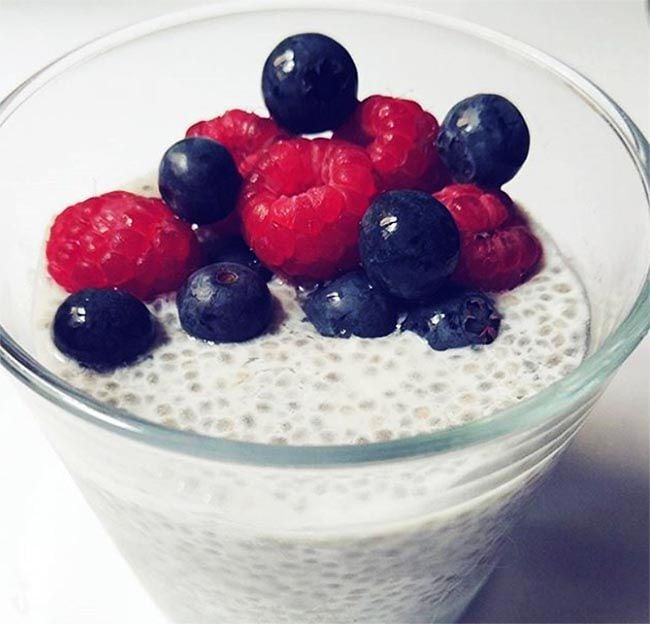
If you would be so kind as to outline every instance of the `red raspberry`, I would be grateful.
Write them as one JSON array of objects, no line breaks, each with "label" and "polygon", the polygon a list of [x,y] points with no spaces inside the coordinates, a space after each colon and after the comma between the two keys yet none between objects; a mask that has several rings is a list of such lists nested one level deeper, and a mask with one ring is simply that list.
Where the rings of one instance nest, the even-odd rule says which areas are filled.
[{"label": "red raspberry", "polygon": [[508,195],[502,191],[486,191],[473,184],[451,184],[433,195],[446,207],[452,215],[458,227],[461,232],[478,232],[494,230],[506,222],[513,211],[512,201]]},{"label": "red raspberry", "polygon": [[490,291],[498,291],[511,289],[523,282],[534,270],[542,256],[542,247],[539,241],[525,225],[511,225],[488,232],[461,232],[461,247],[459,263],[453,276],[455,281],[467,287]]},{"label": "red raspberry", "polygon": [[241,175],[245,178],[254,166],[259,156],[260,152],[276,141],[287,136],[276,124],[271,118],[264,118],[252,113],[237,109],[233,109],[211,120],[198,122],[189,128],[186,133],[186,137],[200,136],[209,138],[219,142],[230,151]]},{"label": "red raspberry", "polygon": [[274,271],[294,280],[321,280],[328,279],[358,264],[358,237],[360,220],[377,190],[372,165],[365,151],[357,146],[334,140],[297,138],[276,143],[263,154],[244,186],[240,200],[239,209],[247,242],[262,262]]},{"label": "red raspberry", "polygon": [[452,215],[461,233],[461,247],[459,263],[453,276],[455,281],[469,288],[491,291],[507,290],[513,288],[522,282],[533,272],[543,254],[541,244],[527,226],[525,220],[518,212],[509,196],[501,190],[489,191],[472,184],[453,184],[434,194],[435,198],[446,206]]},{"label": "red raspberry", "polygon": [[434,116],[423,110],[419,104],[410,100],[375,95],[367,98],[359,104],[351,117],[333,136],[365,147],[378,174],[381,190],[409,188],[431,192],[440,188],[450,179],[438,155],[435,143],[439,128],[438,123]]},{"label": "red raspberry", "polygon": [[156,295],[176,290],[190,273],[198,267],[200,255],[199,244],[190,226],[179,220],[161,199],[144,197],[121,191],[115,191],[83,201],[67,208],[57,216],[51,228],[46,250],[49,273],[56,282],[70,292],[90,287],[119,287],[142,299],[151,299]]}]

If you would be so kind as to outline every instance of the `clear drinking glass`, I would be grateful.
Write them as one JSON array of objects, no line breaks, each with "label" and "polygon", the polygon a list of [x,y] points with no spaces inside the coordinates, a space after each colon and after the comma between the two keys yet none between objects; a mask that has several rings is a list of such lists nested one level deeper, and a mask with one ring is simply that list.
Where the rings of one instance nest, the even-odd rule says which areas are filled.
[{"label": "clear drinking glass", "polygon": [[[585,78],[540,52],[491,31],[417,9],[348,0],[306,5],[300,2],[242,2],[180,13],[137,25],[84,46],[52,64],[16,90],[0,106],[0,289],[0,360],[24,385],[25,397],[87,499],[148,590],[174,621],[194,624],[218,622],[446,622],[456,620],[494,568],[504,538],[616,370],[648,329],[648,282],[649,243],[647,142],[616,104]],[[499,92],[514,100],[527,117],[533,141],[529,161],[507,190],[536,214],[581,276],[591,304],[590,353],[579,368],[534,397],[482,421],[430,435],[362,446],[278,447],[222,440],[158,426],[93,401],[50,373],[36,360],[30,321],[33,283],[48,222],[62,207],[87,196],[115,188],[154,168],[165,148],[180,137],[188,124],[234,106],[260,110],[259,75],[266,54],[285,34],[312,30],[329,33],[348,45],[360,68],[362,96],[376,92],[414,97],[441,115],[460,98],[476,92]]]}]

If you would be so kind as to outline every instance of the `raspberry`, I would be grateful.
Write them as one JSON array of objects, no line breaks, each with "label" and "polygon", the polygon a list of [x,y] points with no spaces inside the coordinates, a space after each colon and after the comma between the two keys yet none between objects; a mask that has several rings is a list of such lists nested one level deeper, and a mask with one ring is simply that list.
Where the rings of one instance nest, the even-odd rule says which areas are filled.
[{"label": "raspberry", "polygon": [[244,177],[248,175],[259,157],[259,153],[276,141],[287,136],[276,124],[271,118],[264,118],[252,113],[237,109],[227,111],[222,115],[208,121],[201,121],[191,126],[186,133],[186,137],[205,137],[219,142],[230,151],[240,173]]},{"label": "raspberry", "polygon": [[358,251],[359,222],[377,189],[371,162],[363,149],[341,141],[298,138],[275,143],[264,153],[242,189],[239,207],[245,237],[249,245],[262,262],[275,272],[297,281],[325,280],[354,267],[359,262]]},{"label": "raspberry", "polygon": [[489,291],[499,291],[513,288],[523,282],[534,270],[542,255],[542,245],[525,225],[509,225],[490,232],[461,232],[461,249],[459,263],[453,276],[454,280],[466,287],[483,289]]},{"label": "raspberry", "polygon": [[502,191],[486,191],[473,184],[453,184],[434,194],[435,198],[446,206],[453,217],[460,231],[470,232],[492,231],[505,223],[513,212],[512,201],[508,195]]},{"label": "raspberry", "polygon": [[349,120],[335,132],[334,137],[352,142],[365,147],[378,174],[381,190],[404,189],[411,189],[431,192],[440,188],[450,179],[438,155],[435,143],[439,128],[437,120],[414,101],[377,95],[369,97],[360,103]]},{"label": "raspberry", "polygon": [[198,267],[200,254],[199,244],[189,225],[177,219],[161,199],[148,198],[121,191],[114,191],[68,207],[57,216],[51,228],[46,250],[49,273],[56,282],[70,292],[88,288],[104,288],[117,287],[145,300],[160,294],[176,290],[190,273]]},{"label": "raspberry", "polygon": [[534,270],[542,255],[541,244],[529,229],[524,218],[517,210],[509,196],[501,190],[489,191],[472,184],[452,184],[434,195],[451,213],[461,233],[461,247],[459,263],[453,276],[454,280],[466,287],[492,291],[512,289],[525,280]]}]

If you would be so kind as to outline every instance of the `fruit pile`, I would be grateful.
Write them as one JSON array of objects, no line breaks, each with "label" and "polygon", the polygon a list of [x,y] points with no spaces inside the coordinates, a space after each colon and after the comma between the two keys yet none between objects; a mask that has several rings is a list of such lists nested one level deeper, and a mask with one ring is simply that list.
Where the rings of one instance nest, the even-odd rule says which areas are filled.
[{"label": "fruit pile", "polygon": [[[180,322],[185,331],[196,338],[218,342],[242,342],[265,332],[273,317],[274,302],[267,284],[273,274],[295,285],[305,316],[323,336],[380,337],[401,328],[422,335],[435,350],[491,343],[498,334],[500,317],[491,298],[484,293],[514,288],[534,271],[543,252],[540,244],[501,186],[515,175],[528,155],[529,131],[520,111],[504,97],[482,93],[456,103],[441,123],[417,102],[383,95],[357,100],[358,71],[348,51],[331,37],[307,32],[286,38],[269,55],[262,71],[262,93],[271,118],[236,109],[210,120],[196,123],[163,155],[159,169],[159,200],[117,190],[70,206],[55,218],[46,247],[48,270],[54,280],[72,294],[58,309],[53,326],[56,347],[88,368],[104,370],[132,362],[152,348],[156,334],[154,320],[144,302],[175,292]],[[300,135],[331,132],[331,138],[306,138]]]}]

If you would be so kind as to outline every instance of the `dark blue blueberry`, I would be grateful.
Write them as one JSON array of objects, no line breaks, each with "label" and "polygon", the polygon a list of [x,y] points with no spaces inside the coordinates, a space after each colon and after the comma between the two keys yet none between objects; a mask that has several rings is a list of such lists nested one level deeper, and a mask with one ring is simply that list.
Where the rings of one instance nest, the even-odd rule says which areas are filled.
[{"label": "dark blue blueberry", "polygon": [[366,275],[360,270],[342,276],[319,287],[306,296],[302,306],[307,318],[322,336],[349,338],[352,335],[369,338],[388,335],[395,330],[397,321],[397,308],[391,298],[371,285]]},{"label": "dark blue blueberry", "polygon": [[242,181],[229,151],[218,142],[199,137],[182,139],[167,150],[160,163],[158,184],[162,198],[180,218],[191,223],[202,224],[213,223],[223,219],[234,210]]},{"label": "dark blue blueberry", "polygon": [[273,274],[267,267],[263,265],[257,257],[244,241],[240,237],[234,236],[213,235],[212,233],[199,235],[205,264],[211,264],[223,262],[231,262],[243,265],[255,271],[267,282],[272,278]]},{"label": "dark blue blueberry", "polygon": [[498,187],[513,178],[528,156],[530,137],[527,125],[519,110],[508,100],[502,96],[491,94],[478,94],[463,100],[455,105],[443,120],[437,140],[437,145],[440,156],[456,181],[464,183],[473,183],[487,187]]},{"label": "dark blue blueberry", "polygon": [[358,74],[352,58],[345,48],[332,38],[316,33],[304,33],[290,36],[277,45],[268,57],[264,65],[262,77],[262,91],[266,105],[272,116],[279,125],[294,133],[314,133],[336,129],[349,117],[357,103]]},{"label": "dark blue blueberry", "polygon": [[83,366],[100,371],[108,370],[131,363],[150,349],[156,336],[156,331],[154,319],[145,305],[133,296],[123,291],[108,289],[85,289],[69,296],[58,308],[53,323],[53,340],[58,349],[66,355],[74,359]]},{"label": "dark blue blueberry", "polygon": [[436,350],[443,350],[475,345],[492,343],[498,335],[501,318],[490,298],[480,292],[465,292],[460,294],[456,294],[432,303],[424,304],[411,309],[402,324],[402,329],[412,331],[425,338],[431,347]]},{"label": "dark blue blueberry", "polygon": [[259,335],[267,328],[272,318],[273,307],[271,294],[265,282],[258,273],[240,264],[224,262],[204,267],[192,274],[177,293],[177,304],[181,326],[189,334],[198,338],[215,342],[242,342]]},{"label": "dark blue blueberry", "polygon": [[459,233],[452,216],[442,204],[425,192],[407,190],[388,191],[376,197],[362,219],[360,237],[360,251],[362,263],[371,281],[391,295],[407,300],[424,298],[433,294],[453,272],[458,262],[459,252]]}]

